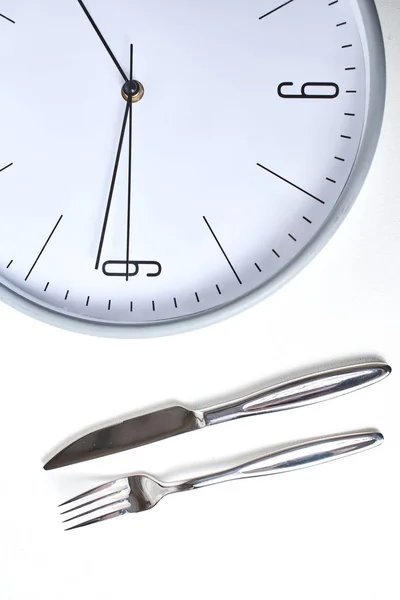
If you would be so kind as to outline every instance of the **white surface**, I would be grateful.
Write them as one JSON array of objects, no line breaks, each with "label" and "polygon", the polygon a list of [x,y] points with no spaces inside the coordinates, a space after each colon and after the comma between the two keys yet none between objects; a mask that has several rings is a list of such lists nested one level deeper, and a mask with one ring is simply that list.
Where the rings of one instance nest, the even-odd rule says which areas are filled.
[{"label": "white surface", "polygon": [[[379,599],[396,600],[399,596],[397,544],[399,539],[398,492],[400,355],[400,206],[398,188],[400,90],[396,70],[400,56],[400,12],[394,3],[379,2],[389,61],[389,95],[381,146],[363,192],[342,227],[321,254],[298,277],[271,298],[250,311],[214,327],[172,338],[130,341],[94,339],[50,328],[0,304],[2,384],[0,463],[2,480],[0,503],[0,596],[2,600],[98,599],[173,596],[180,599],[212,597],[287,600]],[[100,461],[46,474],[41,465],[62,442],[75,434],[121,415],[133,414],[177,400],[194,407],[229,397],[238,392],[311,370],[361,358],[384,358],[395,371],[388,380],[360,392],[318,406],[243,421],[180,437]],[[234,483],[168,498],[152,511],[65,534],[59,523],[57,503],[128,468],[171,478],[218,468],[237,458],[250,457],[277,443],[362,428],[377,427],[386,435],[383,447],[324,466],[275,477]]]},{"label": "white surface", "polygon": [[[133,152],[129,274],[137,274],[126,282],[128,130],[126,134],[98,271],[94,268],[125,105],[120,92],[123,80],[77,2],[61,1],[53,11],[54,0],[27,1],[1,8],[16,20],[15,27],[3,19],[0,25],[0,63],[3,75],[0,88],[0,168],[13,160],[14,165],[0,174],[0,282],[40,306],[87,321],[131,325],[176,320],[224,306],[276,280],[303,253],[303,263],[319,233],[346,213],[364,178],[380,126],[383,88],[375,74],[370,86],[370,71],[379,62],[381,46],[370,13],[351,0],[333,4],[312,0],[295,3],[263,20],[266,0],[204,2],[183,11],[181,0],[97,2],[88,0],[87,6],[127,73],[130,41],[134,47],[135,76],[144,84],[146,96],[133,107]],[[299,94],[305,82],[333,82],[324,86],[306,85],[304,96],[339,94],[335,99],[283,99],[276,93],[279,85],[287,81],[282,94]],[[58,227],[32,272],[31,266],[57,222]],[[24,70],[24,84],[29,90],[29,104],[20,91],[20,77]],[[305,189],[306,194],[280,180],[280,176]],[[136,264],[143,261],[157,261],[156,265]],[[63,91],[55,98],[53,85]],[[215,235],[231,263],[220,250]]]}]

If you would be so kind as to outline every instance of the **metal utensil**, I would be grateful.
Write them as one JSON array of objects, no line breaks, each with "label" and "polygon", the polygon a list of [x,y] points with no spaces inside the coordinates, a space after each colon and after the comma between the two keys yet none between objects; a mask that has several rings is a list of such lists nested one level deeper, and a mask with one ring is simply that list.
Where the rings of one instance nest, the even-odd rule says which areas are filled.
[{"label": "metal utensil", "polygon": [[282,450],[269,453],[255,460],[239,465],[234,468],[179,482],[166,483],[148,475],[136,474],[107,483],[82,494],[60,505],[62,507],[84,500],[85,501],[60,513],[67,517],[63,522],[72,524],[67,530],[74,529],[99,522],[129,513],[141,512],[152,508],[164,497],[173,493],[192,490],[237,479],[265,476],[294,470],[319,464],[347,456],[378,445],[383,442],[383,434],[373,431],[339,435],[306,442],[288,447]]},{"label": "metal utensil", "polygon": [[44,468],[49,470],[89,460],[134,448],[173,436],[244,417],[269,413],[306,406],[333,398],[362,388],[381,380],[391,373],[391,367],[382,361],[348,366],[313,374],[258,391],[233,401],[204,410],[193,410],[180,406],[175,406],[133,418],[111,426],[103,428],[84,436],[66,447],[48,461]]}]

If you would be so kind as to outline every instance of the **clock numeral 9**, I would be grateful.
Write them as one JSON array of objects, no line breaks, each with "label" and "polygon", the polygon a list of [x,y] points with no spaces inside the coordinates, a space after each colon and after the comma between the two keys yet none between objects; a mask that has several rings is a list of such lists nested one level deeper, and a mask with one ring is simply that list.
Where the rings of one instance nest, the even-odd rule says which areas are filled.
[{"label": "clock numeral 9", "polygon": [[278,87],[278,94],[281,98],[288,99],[333,99],[338,97],[340,92],[339,87],[336,83],[328,82],[307,82],[302,85],[300,93],[296,94],[290,93],[287,92],[287,88],[293,88],[294,84],[293,82],[283,82]]}]

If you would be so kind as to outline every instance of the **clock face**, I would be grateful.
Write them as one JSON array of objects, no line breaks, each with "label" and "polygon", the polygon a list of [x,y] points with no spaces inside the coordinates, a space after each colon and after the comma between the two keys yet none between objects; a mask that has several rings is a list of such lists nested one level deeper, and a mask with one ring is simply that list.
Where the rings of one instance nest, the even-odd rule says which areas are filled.
[{"label": "clock face", "polygon": [[228,313],[230,305],[240,307],[263,296],[292,270],[298,269],[317,243],[348,208],[361,185],[376,144],[383,109],[384,61],[378,21],[373,2],[349,0],[217,0],[192,3],[179,0],[20,0],[0,0],[0,280],[4,299],[45,319],[104,332],[100,324],[133,334],[157,324],[192,323],[191,318],[206,314]]}]

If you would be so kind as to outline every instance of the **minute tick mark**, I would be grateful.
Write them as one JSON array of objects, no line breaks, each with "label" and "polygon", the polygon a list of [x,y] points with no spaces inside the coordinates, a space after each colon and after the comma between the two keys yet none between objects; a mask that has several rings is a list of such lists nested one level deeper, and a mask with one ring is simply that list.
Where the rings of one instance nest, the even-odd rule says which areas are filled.
[{"label": "minute tick mark", "polygon": [[226,253],[220,242],[217,237],[210,225],[206,217],[204,215],[203,218],[205,222],[216,242],[224,256],[240,285],[241,284],[242,286],[242,282],[237,273]]}]

